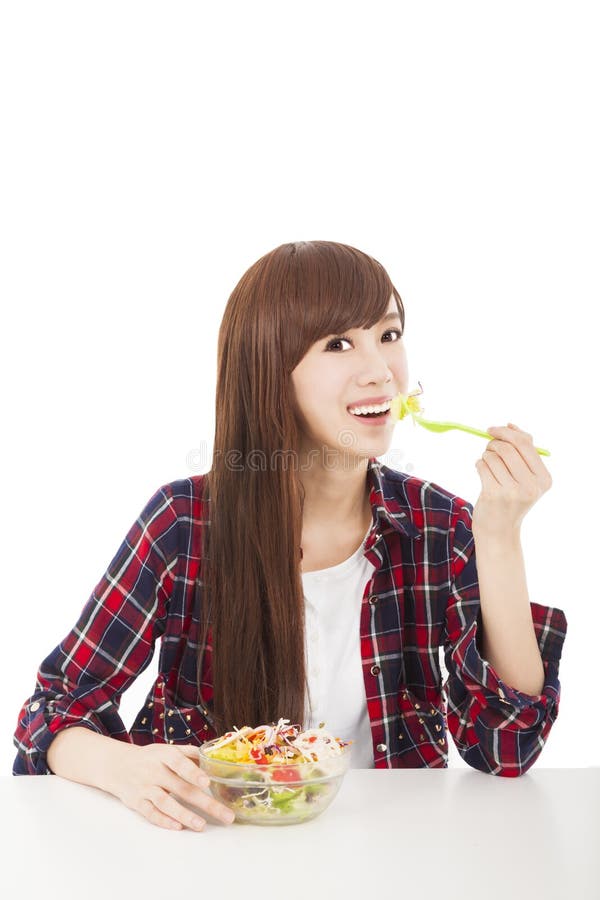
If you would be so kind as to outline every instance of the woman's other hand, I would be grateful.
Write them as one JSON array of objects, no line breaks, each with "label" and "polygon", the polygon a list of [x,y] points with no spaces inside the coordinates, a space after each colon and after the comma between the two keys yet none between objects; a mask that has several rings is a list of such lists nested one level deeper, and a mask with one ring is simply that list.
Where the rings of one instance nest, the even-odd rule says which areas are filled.
[{"label": "woman's other hand", "polygon": [[139,813],[151,823],[164,828],[179,829],[183,826],[199,831],[204,829],[206,820],[179,803],[172,794],[189,804],[213,816],[224,824],[231,824],[234,818],[233,812],[203,791],[210,782],[197,763],[199,747],[192,745],[149,744],[144,746],[129,744],[124,746],[118,773],[113,771],[111,792],[129,808]]}]

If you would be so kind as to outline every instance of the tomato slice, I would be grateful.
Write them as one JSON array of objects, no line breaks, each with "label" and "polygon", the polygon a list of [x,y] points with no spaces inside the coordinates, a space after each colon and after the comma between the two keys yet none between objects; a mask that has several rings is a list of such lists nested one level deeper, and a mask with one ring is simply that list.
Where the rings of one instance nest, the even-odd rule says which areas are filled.
[{"label": "tomato slice", "polygon": [[292,766],[282,766],[273,772],[272,777],[272,781],[285,782],[290,782],[299,780],[299,773],[297,768]]},{"label": "tomato slice", "polygon": [[269,763],[268,759],[260,748],[254,748],[250,750],[250,754],[254,761],[259,765],[264,765]]}]

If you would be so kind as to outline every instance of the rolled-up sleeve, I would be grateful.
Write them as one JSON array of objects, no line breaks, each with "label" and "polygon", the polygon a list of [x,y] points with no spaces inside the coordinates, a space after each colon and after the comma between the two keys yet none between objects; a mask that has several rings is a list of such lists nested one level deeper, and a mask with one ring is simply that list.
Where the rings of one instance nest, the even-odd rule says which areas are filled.
[{"label": "rolled-up sleeve", "polygon": [[152,660],[156,640],[164,631],[177,563],[177,518],[169,485],[164,485],[155,492],[131,527],[105,572],[86,603],[74,627],[40,664],[33,693],[25,702],[19,714],[13,741],[18,751],[13,766],[13,775],[53,774],[47,764],[47,750],[59,730],[77,725],[128,742],[130,738],[119,713],[121,695]]},{"label": "rolled-up sleeve", "polygon": [[568,622],[562,610],[530,602],[533,625],[543,663],[545,678],[541,695],[530,695],[515,689],[505,683],[491,665],[480,654],[482,622],[474,537],[472,533],[472,505],[462,499],[456,506],[452,531],[452,583],[446,611],[444,643],[444,656],[448,675],[444,688],[447,704],[448,727],[460,755],[469,765],[484,772],[504,776],[515,777],[525,773],[539,757],[558,714],[560,696],[559,663]]}]

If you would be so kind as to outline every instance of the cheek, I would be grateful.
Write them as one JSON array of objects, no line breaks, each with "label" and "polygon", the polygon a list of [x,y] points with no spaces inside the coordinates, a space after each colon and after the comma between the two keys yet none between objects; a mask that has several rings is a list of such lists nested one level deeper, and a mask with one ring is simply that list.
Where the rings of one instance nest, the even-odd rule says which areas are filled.
[{"label": "cheek", "polygon": [[315,385],[314,389],[310,395],[304,397],[303,414],[305,420],[310,431],[315,437],[319,436],[323,438],[331,437],[332,429],[337,432],[342,425],[342,421],[346,414],[340,395],[332,388],[331,384],[322,383]]},{"label": "cheek", "polygon": [[328,398],[332,390],[325,375],[321,379],[313,369],[310,373],[308,371],[295,378],[292,376],[297,409],[305,426],[323,425],[327,418],[327,409],[330,404]]},{"label": "cheek", "polygon": [[409,389],[409,372],[408,361],[405,353],[404,352],[398,360],[391,364],[392,371],[401,393],[408,393]]},{"label": "cheek", "polygon": [[299,367],[292,372],[291,379],[292,387],[296,400],[297,405],[302,411],[307,412],[311,404],[311,398],[314,397],[314,380],[311,376],[310,372],[307,368]]},{"label": "cheek", "polygon": [[337,399],[338,404],[343,395],[348,376],[342,372],[339,365],[335,371],[331,366],[313,364],[305,369],[295,380],[297,398],[303,408],[317,413]]}]

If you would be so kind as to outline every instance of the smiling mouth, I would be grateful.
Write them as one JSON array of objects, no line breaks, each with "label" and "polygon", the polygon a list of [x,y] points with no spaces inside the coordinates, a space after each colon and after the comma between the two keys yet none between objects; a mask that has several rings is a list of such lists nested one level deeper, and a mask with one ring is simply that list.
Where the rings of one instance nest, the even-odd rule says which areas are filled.
[{"label": "smiling mouth", "polygon": [[362,414],[351,413],[348,409],[347,411],[354,419],[361,420],[384,420],[391,416],[391,411],[389,408],[387,411],[378,413]]}]

